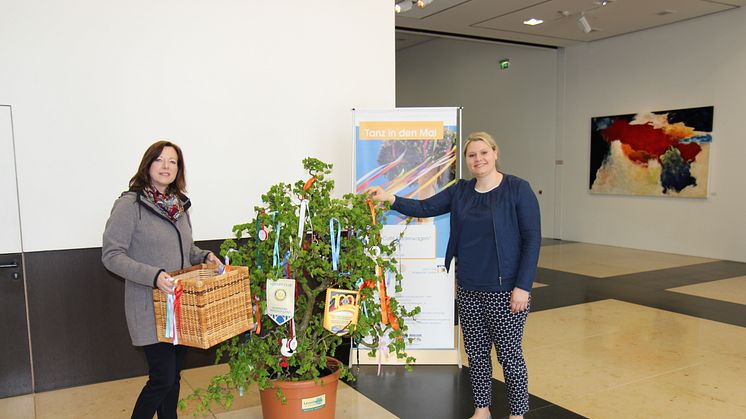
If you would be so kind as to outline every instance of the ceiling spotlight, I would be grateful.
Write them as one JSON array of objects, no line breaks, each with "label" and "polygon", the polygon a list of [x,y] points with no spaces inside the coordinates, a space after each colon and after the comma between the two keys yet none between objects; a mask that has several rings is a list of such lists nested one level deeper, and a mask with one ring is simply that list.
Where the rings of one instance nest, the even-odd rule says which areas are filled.
[{"label": "ceiling spotlight", "polygon": [[412,9],[413,5],[411,1],[412,0],[406,0],[399,3],[395,4],[395,12],[398,13],[403,13],[408,11]]},{"label": "ceiling spotlight", "polygon": [[531,19],[523,21],[523,24],[527,25],[532,26],[538,25],[544,22],[543,20],[534,18],[531,18]]},{"label": "ceiling spotlight", "polygon": [[586,17],[582,14],[578,19],[578,25],[581,30],[586,34],[591,32],[592,28]]},{"label": "ceiling spotlight", "polygon": [[417,5],[419,8],[423,8],[432,3],[435,0],[417,0]]}]

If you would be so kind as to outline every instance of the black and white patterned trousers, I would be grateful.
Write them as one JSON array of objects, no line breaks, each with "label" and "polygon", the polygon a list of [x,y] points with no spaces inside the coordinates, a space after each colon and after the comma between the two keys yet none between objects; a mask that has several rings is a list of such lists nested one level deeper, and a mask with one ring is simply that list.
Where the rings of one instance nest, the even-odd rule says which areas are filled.
[{"label": "black and white patterned trousers", "polygon": [[530,306],[522,312],[514,313],[510,311],[510,291],[500,292],[469,291],[457,286],[457,297],[459,314],[469,365],[470,376],[473,389],[474,403],[477,408],[487,407],[491,404],[492,392],[491,384],[492,368],[490,353],[492,345],[495,344],[498,362],[502,365],[511,415],[521,416],[529,410],[528,397],[528,376],[521,346],[524,327]]}]

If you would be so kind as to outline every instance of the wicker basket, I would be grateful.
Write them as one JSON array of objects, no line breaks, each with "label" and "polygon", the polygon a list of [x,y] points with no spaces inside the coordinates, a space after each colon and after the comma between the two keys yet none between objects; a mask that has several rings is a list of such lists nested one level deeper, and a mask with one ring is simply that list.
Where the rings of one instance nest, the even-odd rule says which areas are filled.
[{"label": "wicker basket", "polygon": [[[179,344],[206,349],[248,330],[253,327],[252,308],[248,268],[239,266],[230,266],[230,271],[218,276],[215,265],[201,264],[180,271],[169,273],[174,279],[179,280],[183,286],[180,302]],[[173,343],[173,338],[165,338],[166,311],[167,294],[159,289],[154,289],[153,296],[157,334],[159,342]]]}]

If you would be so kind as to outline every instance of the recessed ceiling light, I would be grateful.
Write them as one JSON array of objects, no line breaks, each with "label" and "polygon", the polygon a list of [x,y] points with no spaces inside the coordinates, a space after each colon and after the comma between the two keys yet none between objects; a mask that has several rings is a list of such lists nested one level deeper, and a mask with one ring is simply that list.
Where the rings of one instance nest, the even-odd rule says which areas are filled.
[{"label": "recessed ceiling light", "polygon": [[399,3],[395,4],[395,12],[398,13],[403,13],[408,11],[412,9],[413,5],[411,0],[406,0]]},{"label": "recessed ceiling light", "polygon": [[527,25],[532,26],[538,25],[544,22],[543,20],[534,18],[531,18],[531,19],[523,21],[523,24]]}]

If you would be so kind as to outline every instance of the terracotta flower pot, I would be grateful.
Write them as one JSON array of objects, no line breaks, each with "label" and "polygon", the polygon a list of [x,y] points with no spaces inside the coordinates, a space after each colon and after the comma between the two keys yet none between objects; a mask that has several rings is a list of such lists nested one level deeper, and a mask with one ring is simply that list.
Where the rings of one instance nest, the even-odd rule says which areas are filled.
[{"label": "terracotta flower pot", "polygon": [[[273,381],[274,387],[260,391],[263,415],[263,419],[291,419],[295,418],[308,419],[335,419],[337,385],[339,380],[339,371],[340,361],[332,358],[327,358],[327,365],[333,372],[329,375],[319,378],[318,384],[312,380],[302,381]],[[277,388],[281,389],[286,399],[285,405],[276,395]]]}]

